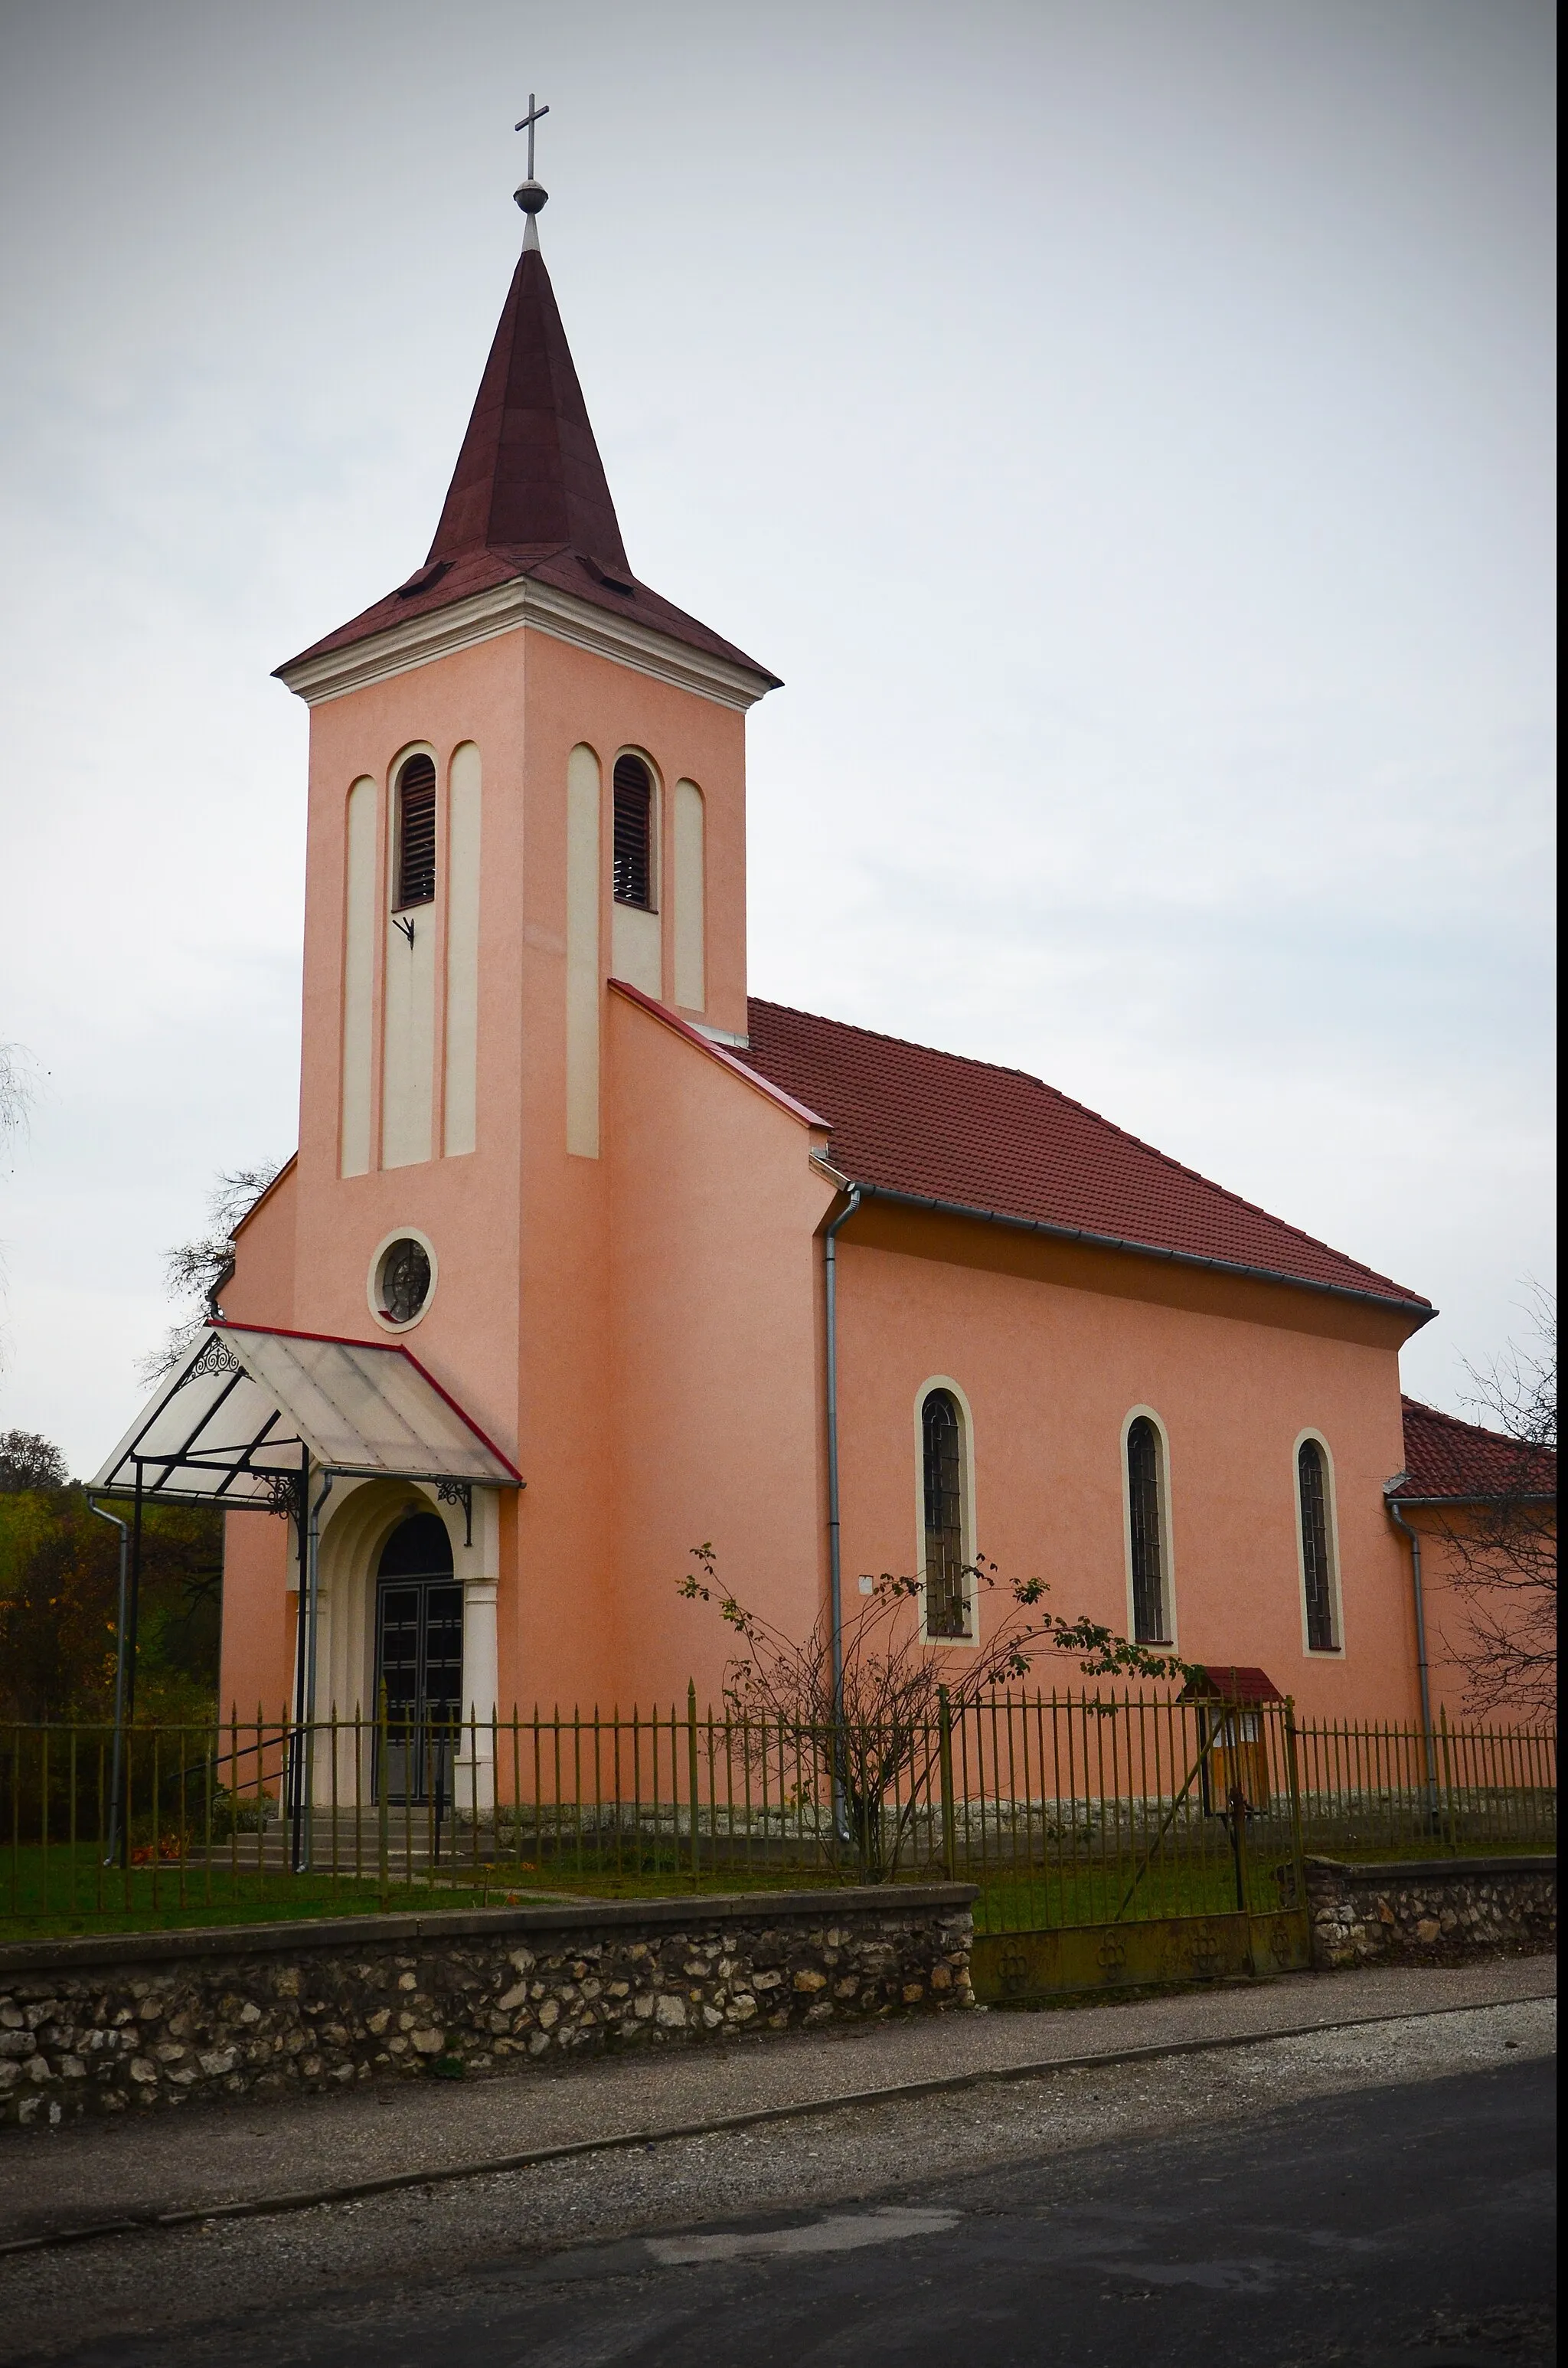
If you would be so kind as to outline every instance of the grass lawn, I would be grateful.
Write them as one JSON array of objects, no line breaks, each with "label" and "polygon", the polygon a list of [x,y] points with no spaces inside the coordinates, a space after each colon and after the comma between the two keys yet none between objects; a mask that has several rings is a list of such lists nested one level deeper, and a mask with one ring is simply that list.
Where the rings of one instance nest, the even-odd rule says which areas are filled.
[{"label": "grass lawn", "polygon": [[701,1867],[695,1882],[689,1865],[670,1861],[639,1867],[570,1863],[478,1869],[457,1862],[430,1878],[418,1871],[399,1880],[395,1859],[384,1887],[375,1873],[317,1871],[297,1875],[276,1869],[234,1871],[228,1862],[172,1861],[127,1868],[102,1868],[93,1845],[25,1846],[0,1852],[0,1943],[89,1933],[139,1932],[392,1912],[431,1912],[574,1898],[627,1899],[820,1888],[855,1881],[853,1870],[838,1874],[829,1866]]},{"label": "grass lawn", "polygon": [[[624,1900],[840,1887],[860,1881],[853,1864],[711,1861],[703,1850],[695,1878],[685,1850],[572,1851],[546,1860],[490,1868],[457,1858],[432,1877],[392,1858],[385,1886],[373,1870],[289,1873],[278,1868],[235,1868],[222,1851],[209,1864],[198,1860],[105,1869],[93,1843],[0,1847],[0,1943],[80,1934],[163,1930],[393,1912],[425,1912],[588,1898]],[[975,1928],[982,1932],[1050,1929],[1130,1919],[1233,1913],[1238,1906],[1234,1865],[1227,1848],[1197,1856],[1164,1858],[1133,1882],[1135,1862],[1072,1863],[1041,1871],[976,1866],[959,1876],[978,1883]],[[1529,1852],[1551,1845],[1539,1841],[1475,1841],[1457,1849],[1451,1836],[1375,1846],[1358,1836],[1336,1842],[1314,1836],[1308,1848],[1352,1861]],[[1247,1905],[1266,1915],[1282,1903],[1276,1870],[1290,1863],[1288,1847],[1259,1839],[1246,1853]],[[915,1864],[900,1871],[904,1881],[938,1880],[940,1870]]]}]

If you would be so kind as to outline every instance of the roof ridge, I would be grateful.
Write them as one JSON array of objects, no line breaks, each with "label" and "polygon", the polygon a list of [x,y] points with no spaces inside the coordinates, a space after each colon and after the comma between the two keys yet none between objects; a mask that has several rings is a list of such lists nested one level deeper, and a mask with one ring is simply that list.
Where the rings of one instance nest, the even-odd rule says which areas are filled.
[{"label": "roof ridge", "polygon": [[805,1019],[1004,1076],[1016,1077],[1094,1122],[1176,1173],[1204,1187],[1235,1207],[1266,1220],[1314,1249],[1325,1251],[1377,1282],[1387,1286],[1413,1304],[1431,1304],[1423,1295],[1410,1291],[1393,1279],[1235,1191],[1164,1151],[1030,1072],[1012,1066],[952,1053],[788,1006],[768,1003],[765,997],[748,996],[748,1001]]},{"label": "roof ridge", "polygon": [[959,1054],[856,1023],[835,1019],[748,994],[747,1003],[869,1038],[877,1042],[894,1044],[973,1067],[990,1069],[1001,1075],[1017,1076],[1049,1092],[1057,1090],[1030,1073],[1008,1064],[985,1061],[978,1056]]}]

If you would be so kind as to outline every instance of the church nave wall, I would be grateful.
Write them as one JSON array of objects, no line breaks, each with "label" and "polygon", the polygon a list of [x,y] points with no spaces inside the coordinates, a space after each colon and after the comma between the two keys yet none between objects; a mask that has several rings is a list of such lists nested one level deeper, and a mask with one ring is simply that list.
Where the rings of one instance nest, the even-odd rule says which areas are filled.
[{"label": "church nave wall", "polygon": [[[1409,1584],[1382,1508],[1381,1485],[1402,1461],[1394,1351],[1130,1298],[1117,1298],[856,1243],[853,1221],[840,1238],[839,1300],[844,1563],[851,1609],[856,1572],[920,1572],[923,1554],[919,1431],[910,1417],[937,1374],[961,1390],[976,1516],[972,1546],[999,1565],[1003,1578],[1043,1577],[1052,1611],[1134,1631],[1128,1439],[1140,1417],[1158,1428],[1158,1528],[1167,1637],[1187,1658],[1260,1667],[1312,1711],[1335,1716],[1408,1717],[1415,1705]],[[1305,1435],[1324,1440],[1332,1452],[1334,1571],[1340,1650],[1309,1651],[1303,1611],[1298,1454]],[[1035,1676],[1045,1685],[1080,1682],[1075,1662],[1040,1659]],[[978,1634],[1003,1616],[1004,1597],[980,1593]]]}]

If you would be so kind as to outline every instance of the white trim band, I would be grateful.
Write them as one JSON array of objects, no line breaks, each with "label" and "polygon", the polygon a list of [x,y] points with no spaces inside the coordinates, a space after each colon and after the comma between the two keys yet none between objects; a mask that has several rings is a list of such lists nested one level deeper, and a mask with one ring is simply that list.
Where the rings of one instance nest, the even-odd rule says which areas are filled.
[{"label": "white trim band", "polygon": [[445,607],[387,628],[351,646],[297,660],[277,670],[278,679],[312,707],[526,625],[743,712],[774,687],[769,677],[676,640],[627,617],[615,616],[586,601],[523,575]]}]

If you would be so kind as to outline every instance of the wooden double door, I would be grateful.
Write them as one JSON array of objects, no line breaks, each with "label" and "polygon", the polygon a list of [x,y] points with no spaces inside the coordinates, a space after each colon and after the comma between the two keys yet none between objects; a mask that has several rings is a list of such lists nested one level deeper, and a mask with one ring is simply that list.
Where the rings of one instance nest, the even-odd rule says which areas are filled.
[{"label": "wooden double door", "polygon": [[377,1584],[378,1759],[377,1794],[390,1803],[449,1804],[463,1711],[462,1688],[463,1588],[453,1576],[450,1547],[443,1522],[435,1515],[415,1515],[395,1531],[382,1553]]}]

